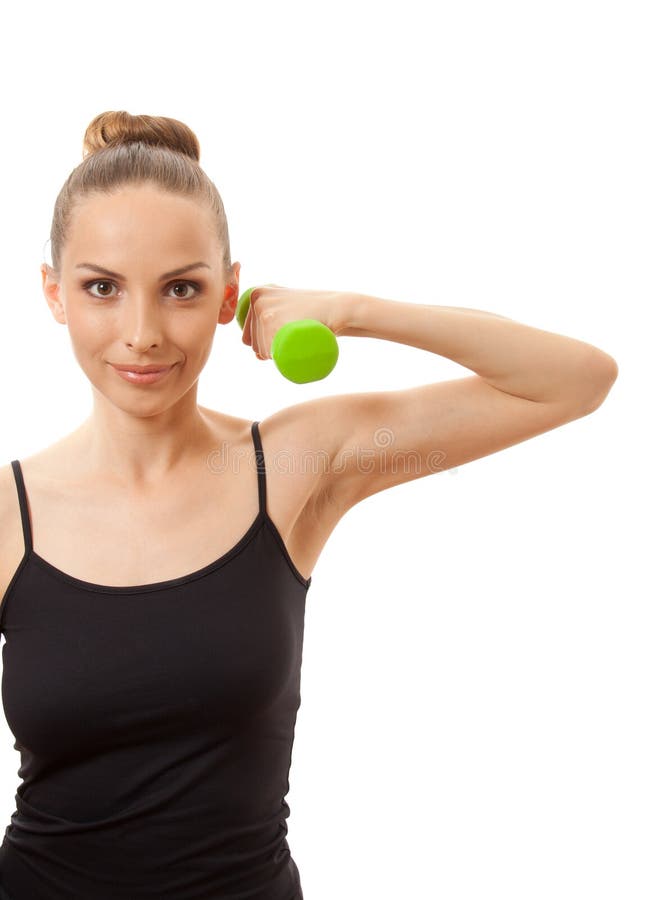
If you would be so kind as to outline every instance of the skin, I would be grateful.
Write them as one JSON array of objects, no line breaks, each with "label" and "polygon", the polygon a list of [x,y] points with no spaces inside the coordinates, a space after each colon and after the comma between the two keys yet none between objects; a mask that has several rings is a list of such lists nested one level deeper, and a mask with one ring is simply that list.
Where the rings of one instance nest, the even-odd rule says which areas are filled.
[{"label": "skin", "polygon": [[[197,403],[198,378],[210,354],[217,326],[233,321],[239,293],[240,262],[227,271],[223,264],[223,251],[213,229],[212,213],[197,200],[166,193],[151,185],[127,186],[111,196],[91,196],[82,201],[75,210],[58,273],[45,263],[41,267],[44,296],[56,322],[67,326],[75,357],[92,386],[93,413],[71,437],[88,473],[135,491],[163,487],[164,479],[184,472],[214,444],[215,436],[209,416]],[[111,367],[110,362],[122,365],[178,364],[162,381],[151,385],[129,384]],[[161,282],[160,277],[166,272],[201,260],[211,268],[198,268]],[[123,275],[121,280],[76,265],[85,261]],[[185,284],[189,280],[198,283],[200,292]]]}]

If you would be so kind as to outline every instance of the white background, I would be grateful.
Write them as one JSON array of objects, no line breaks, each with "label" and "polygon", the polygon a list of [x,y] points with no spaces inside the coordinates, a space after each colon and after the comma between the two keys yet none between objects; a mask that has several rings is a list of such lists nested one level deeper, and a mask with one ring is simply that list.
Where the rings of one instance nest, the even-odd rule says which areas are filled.
[{"label": "white background", "polygon": [[[84,130],[95,114],[113,109],[179,118],[194,129],[202,146],[201,164],[218,186],[228,214],[232,260],[242,262],[241,288],[268,282],[296,288],[341,289],[402,301],[482,309],[594,344],[614,356],[621,372],[605,403],[592,415],[488,457],[373,495],[342,518],[314,569],[307,602],[302,687],[290,778],[288,837],[307,900],[534,900],[661,900],[664,890],[662,683],[661,474],[661,349],[663,178],[661,27],[655,2],[343,2],[116,3],[30,4],[3,16],[3,50],[0,382],[2,393],[1,463],[35,453],[80,425],[91,409],[91,388],[73,356],[66,327],[56,324],[43,298],[39,271],[57,192],[79,161]],[[199,385],[199,403],[253,421],[289,404],[327,394],[399,388],[472,374],[452,360],[396,343],[357,337],[340,338],[340,362],[326,380],[298,386],[280,377],[272,361],[258,361],[234,322],[220,329]],[[0,726],[0,823],[10,823],[20,759],[4,719]]]}]

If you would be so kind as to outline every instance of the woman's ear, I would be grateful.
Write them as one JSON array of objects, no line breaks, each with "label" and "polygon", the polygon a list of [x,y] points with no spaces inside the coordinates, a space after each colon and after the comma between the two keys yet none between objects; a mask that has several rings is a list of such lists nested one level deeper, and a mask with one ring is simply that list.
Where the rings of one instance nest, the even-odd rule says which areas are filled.
[{"label": "woman's ear", "polygon": [[44,295],[54,317],[59,324],[66,324],[65,312],[60,297],[60,285],[58,276],[56,272],[51,266],[46,263],[42,263],[40,267],[42,278],[42,286]]},{"label": "woman's ear", "polygon": [[239,295],[239,286],[237,281],[232,281],[225,286],[223,300],[219,312],[218,323],[222,324],[226,324],[234,319]]},{"label": "woman's ear", "polygon": [[239,278],[241,266],[241,262],[236,262],[232,264],[231,273],[227,276],[229,279],[224,288],[224,294],[222,304],[219,313],[218,323],[226,324],[234,318],[239,297]]}]

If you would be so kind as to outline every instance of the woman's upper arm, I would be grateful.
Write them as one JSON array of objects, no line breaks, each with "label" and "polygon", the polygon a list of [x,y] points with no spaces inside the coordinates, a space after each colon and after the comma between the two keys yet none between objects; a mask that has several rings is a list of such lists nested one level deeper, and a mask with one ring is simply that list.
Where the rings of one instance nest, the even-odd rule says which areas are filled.
[{"label": "woman's upper arm", "polygon": [[538,402],[508,394],[490,385],[478,375],[397,390],[336,395],[305,402],[282,412],[302,416],[300,430],[311,448],[320,454],[320,476],[317,489],[347,508],[373,494],[402,483],[462,465],[531,438],[588,414],[591,410],[570,401]]}]

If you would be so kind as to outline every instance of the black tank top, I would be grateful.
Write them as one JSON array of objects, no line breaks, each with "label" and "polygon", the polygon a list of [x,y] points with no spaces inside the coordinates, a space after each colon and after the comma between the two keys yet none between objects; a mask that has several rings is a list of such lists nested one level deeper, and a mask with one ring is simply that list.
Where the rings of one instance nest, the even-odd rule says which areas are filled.
[{"label": "black tank top", "polygon": [[302,900],[300,876],[287,842],[289,774],[300,688],[305,599],[311,580],[300,575],[266,509],[266,475],[257,421],[251,424],[258,472],[259,513],[249,529],[233,548],[201,570],[167,581],[128,587],[98,585],[69,576],[33,552],[27,499],[19,460],[13,460],[26,552],[7,589],[0,614],[0,632],[4,634],[2,692],[5,715],[21,759],[16,805],[0,848],[0,890],[11,900]]}]

